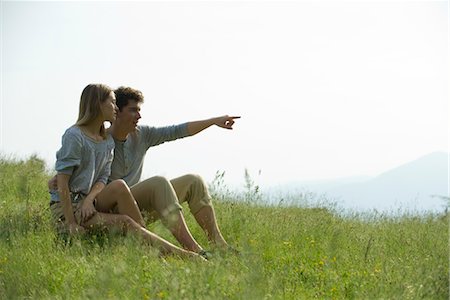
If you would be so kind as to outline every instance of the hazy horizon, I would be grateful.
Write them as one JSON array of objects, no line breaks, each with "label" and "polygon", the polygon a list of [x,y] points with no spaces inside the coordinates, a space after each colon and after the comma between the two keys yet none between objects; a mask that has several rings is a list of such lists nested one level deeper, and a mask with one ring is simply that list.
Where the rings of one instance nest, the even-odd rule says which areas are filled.
[{"label": "hazy horizon", "polygon": [[144,92],[141,124],[158,126],[175,124],[227,114],[242,116],[232,131],[210,128],[196,136],[150,148],[144,166],[143,176],[163,175],[171,177],[197,172],[210,182],[217,171],[226,171],[226,180],[232,184],[242,184],[245,169],[262,184],[274,185],[285,181],[330,179],[357,176],[373,176],[433,152],[448,152],[449,146],[449,28],[448,1],[355,2],[337,1],[242,2],[238,1],[184,2],[10,2],[1,3],[1,48],[0,153],[23,158],[35,153],[52,167],[63,133],[76,119],[81,91],[90,82],[100,82],[115,87],[129,85]]}]

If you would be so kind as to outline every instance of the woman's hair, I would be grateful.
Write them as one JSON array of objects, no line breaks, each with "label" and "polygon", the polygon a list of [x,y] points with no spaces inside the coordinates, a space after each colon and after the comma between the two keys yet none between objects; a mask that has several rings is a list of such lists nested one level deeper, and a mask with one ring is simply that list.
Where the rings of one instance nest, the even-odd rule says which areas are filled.
[{"label": "woman's hair", "polygon": [[128,87],[121,86],[114,91],[116,98],[116,104],[121,112],[122,108],[127,105],[130,100],[134,101],[137,103],[142,103],[144,102],[144,98],[142,92],[138,90]]},{"label": "woman's hair", "polygon": [[[107,100],[113,90],[109,86],[102,84],[90,84],[85,87],[81,95],[80,103],[79,108],[79,114],[78,119],[76,123],[79,126],[87,124],[93,121],[99,115],[100,111],[100,104]],[[105,129],[103,125],[101,126],[100,133],[101,135],[105,135]]]}]

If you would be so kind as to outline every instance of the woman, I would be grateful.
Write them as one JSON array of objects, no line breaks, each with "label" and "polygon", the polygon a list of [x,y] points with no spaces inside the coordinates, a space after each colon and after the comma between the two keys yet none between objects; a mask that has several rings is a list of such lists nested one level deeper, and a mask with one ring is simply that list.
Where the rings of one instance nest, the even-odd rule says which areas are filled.
[{"label": "woman", "polygon": [[[179,248],[144,228],[145,223],[134,199],[126,183],[122,180],[116,180],[107,185],[107,181],[110,173],[114,147],[114,142],[111,136],[105,133],[104,121],[114,122],[118,108],[115,103],[115,96],[113,90],[106,85],[98,84],[90,84],[82,92],[79,109],[79,115],[76,124],[67,129],[62,138],[62,147],[57,153],[56,166],[58,191],[52,194],[51,209],[52,213],[59,221],[64,223],[70,234],[81,232],[97,226],[122,229],[126,232],[130,231],[138,234],[153,246],[157,247],[164,254],[171,253],[186,257],[200,257],[198,254]],[[118,214],[110,213],[117,210]]]}]

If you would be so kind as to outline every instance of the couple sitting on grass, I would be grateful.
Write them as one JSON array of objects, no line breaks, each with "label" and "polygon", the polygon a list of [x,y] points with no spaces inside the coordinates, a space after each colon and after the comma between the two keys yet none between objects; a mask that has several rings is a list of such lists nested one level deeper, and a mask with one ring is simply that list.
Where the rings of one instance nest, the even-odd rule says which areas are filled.
[{"label": "couple sitting on grass", "polygon": [[[172,140],[194,135],[213,125],[231,130],[236,117],[225,116],[160,128],[138,125],[143,96],[140,91],[127,87],[121,87],[114,90],[103,84],[89,84],[82,92],[77,123],[66,130],[62,138],[62,146],[56,155],[57,159],[55,167],[57,175],[49,181],[51,197],[50,208],[54,219],[71,234],[97,228],[115,228],[141,236],[147,242],[158,249],[163,255],[172,254],[187,257],[207,258],[210,254],[203,249],[192,236],[186,224],[180,203],[186,201],[197,222],[206,233],[210,242],[220,249],[232,250],[220,232],[207,188],[201,177],[189,174],[171,180],[158,176],[140,181],[145,153],[151,147]],[[178,247],[146,229],[141,212],[146,212],[153,220],[160,219],[182,246]],[[111,126],[106,130],[104,126],[105,121],[111,122]]]}]

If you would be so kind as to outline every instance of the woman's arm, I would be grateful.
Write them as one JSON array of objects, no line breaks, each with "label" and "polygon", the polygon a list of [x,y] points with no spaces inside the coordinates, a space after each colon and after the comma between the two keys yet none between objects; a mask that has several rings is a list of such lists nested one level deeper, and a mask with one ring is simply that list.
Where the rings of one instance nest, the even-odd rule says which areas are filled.
[{"label": "woman's arm", "polygon": [[230,116],[227,115],[219,117],[204,120],[188,122],[187,125],[188,134],[192,136],[196,134],[213,125],[216,125],[222,128],[228,129],[232,129],[232,127],[235,122],[234,120],[239,118],[241,117],[235,116]]},{"label": "woman's arm", "polygon": [[98,194],[102,191],[105,186],[106,185],[102,182],[97,182],[92,186],[91,190],[84,200],[81,209],[81,217],[84,222],[88,221],[89,219],[95,215],[97,211],[96,210],[94,205],[94,201]]},{"label": "woman's arm", "polygon": [[57,177],[58,192],[60,200],[61,201],[64,215],[66,224],[68,227],[70,233],[74,233],[78,231],[80,232],[84,231],[84,228],[78,225],[75,218],[72,207],[71,198],[70,200],[69,180],[71,175],[62,174],[58,174]]}]

